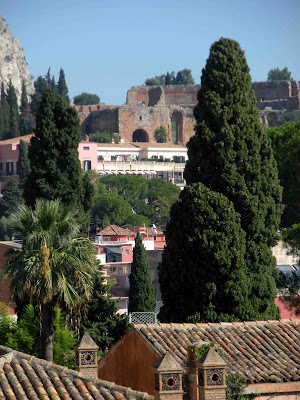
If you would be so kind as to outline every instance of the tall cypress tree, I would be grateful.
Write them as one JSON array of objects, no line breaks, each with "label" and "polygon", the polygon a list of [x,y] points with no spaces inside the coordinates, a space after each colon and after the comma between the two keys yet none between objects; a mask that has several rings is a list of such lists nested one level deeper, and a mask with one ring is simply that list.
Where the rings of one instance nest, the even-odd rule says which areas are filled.
[{"label": "tall cypress tree", "polygon": [[44,93],[36,120],[36,127],[35,134],[31,139],[31,144],[29,148],[28,154],[30,162],[31,170],[24,188],[24,195],[27,204],[33,206],[37,198],[44,198],[49,200],[53,200],[59,198],[65,205],[74,204],[85,209],[84,198],[85,197],[81,167],[78,157],[78,146],[81,135],[79,120],[76,110],[69,106],[61,96],[56,97],[53,90],[49,89]]},{"label": "tall cypress tree", "polygon": [[[276,264],[270,248],[276,243],[280,216],[281,189],[278,182],[277,169],[269,140],[259,118],[259,113],[251,86],[251,79],[245,56],[238,43],[232,40],[222,38],[211,46],[209,58],[203,71],[197,105],[194,110],[196,122],[195,135],[188,144],[188,154],[189,158],[184,175],[188,185],[200,182],[212,191],[223,194],[233,205],[235,211],[240,214],[241,220],[240,224],[246,236],[245,270],[247,275],[249,293],[246,320],[278,318],[278,312],[274,302],[276,291],[274,279],[276,275]],[[173,294],[165,292],[165,299]],[[177,279],[177,271],[174,271],[174,279]],[[168,230],[166,236],[168,244]]]},{"label": "tall cypress tree", "polygon": [[30,108],[33,115],[36,116],[38,112],[39,108],[43,95],[47,88],[48,88],[46,79],[41,76],[39,76],[34,83],[34,85],[35,91],[31,97],[31,99]]},{"label": "tall cypress tree", "polygon": [[17,97],[15,91],[14,86],[13,86],[11,81],[10,81],[7,92],[7,102],[9,106],[9,126],[8,130],[5,134],[4,139],[7,139],[16,137],[20,136],[19,129],[19,117]]},{"label": "tall cypress tree", "polygon": [[19,182],[19,186],[22,190],[24,186],[28,176],[30,172],[30,164],[28,156],[28,149],[26,143],[22,140],[20,140],[19,149],[19,155],[17,163],[17,172],[19,176],[20,181]]},{"label": "tall cypress tree", "polygon": [[19,127],[20,135],[23,136],[29,134],[31,134],[33,130],[33,119],[30,110],[27,93],[25,82],[23,80],[22,85],[21,99],[20,110]]},{"label": "tall cypress tree", "polygon": [[1,140],[7,136],[9,131],[9,127],[10,111],[9,105],[7,101],[7,98],[4,86],[4,84],[2,81],[1,85],[1,89],[0,110],[0,140]]},{"label": "tall cypress tree", "polygon": [[146,254],[145,249],[143,245],[141,236],[138,232],[135,239],[135,246],[133,252],[133,261],[131,265],[131,272],[129,276],[130,287],[129,296],[129,301],[128,312],[153,312],[155,307],[155,302],[154,287],[151,280],[150,269],[149,265],[146,260]]},{"label": "tall cypress tree", "polygon": [[69,104],[70,100],[68,94],[68,88],[66,84],[65,78],[65,74],[63,69],[61,68],[60,70],[58,83],[57,84],[57,93],[63,96],[63,97]]}]

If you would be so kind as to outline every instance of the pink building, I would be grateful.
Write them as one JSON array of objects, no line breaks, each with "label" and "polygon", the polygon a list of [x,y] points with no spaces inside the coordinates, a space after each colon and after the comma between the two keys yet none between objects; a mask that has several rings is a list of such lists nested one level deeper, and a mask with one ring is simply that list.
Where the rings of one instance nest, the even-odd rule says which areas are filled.
[{"label": "pink building", "polygon": [[[162,256],[158,250],[162,251],[165,244],[165,238],[163,232],[152,228],[138,227],[124,228],[114,225],[109,225],[95,236],[95,243],[97,247],[98,258],[103,266],[106,275],[115,280],[116,284],[111,289],[112,298],[119,299],[119,313],[123,314],[127,312],[127,307],[129,292],[129,277],[133,255],[133,250],[135,243],[136,232],[140,232],[145,247],[152,255],[158,253],[158,256]],[[154,266],[150,267],[152,281],[157,292],[157,266],[158,262],[154,262]]]},{"label": "pink building", "polygon": [[17,172],[17,163],[19,155],[19,148],[20,140],[22,140],[28,145],[30,141],[31,135],[28,135],[20,137],[0,141],[0,184],[1,186],[11,179],[19,180]]},{"label": "pink building", "polygon": [[[19,180],[17,172],[17,163],[19,155],[19,148],[20,140],[23,140],[29,146],[32,135],[28,135],[19,137],[0,141],[0,182],[1,186],[11,179]],[[82,168],[87,171],[92,169],[96,171],[97,169],[97,143],[86,141],[79,142],[78,151],[79,158]]]}]

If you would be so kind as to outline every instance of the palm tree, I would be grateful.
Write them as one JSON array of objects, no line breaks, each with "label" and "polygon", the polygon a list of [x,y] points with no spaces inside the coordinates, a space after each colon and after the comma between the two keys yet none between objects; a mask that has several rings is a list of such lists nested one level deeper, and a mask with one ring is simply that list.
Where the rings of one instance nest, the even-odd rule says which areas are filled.
[{"label": "palm tree", "polygon": [[68,308],[86,301],[91,296],[93,276],[98,267],[94,245],[86,238],[78,237],[84,219],[77,210],[65,207],[57,200],[53,201],[38,199],[33,210],[29,206],[22,205],[12,217],[15,223],[15,230],[23,239],[22,248],[15,248],[8,251],[4,276],[14,276],[11,285],[11,291],[13,295],[21,300],[28,299],[39,308],[41,325],[41,357],[53,361],[53,350],[54,330],[53,326],[54,308],[57,304]]}]

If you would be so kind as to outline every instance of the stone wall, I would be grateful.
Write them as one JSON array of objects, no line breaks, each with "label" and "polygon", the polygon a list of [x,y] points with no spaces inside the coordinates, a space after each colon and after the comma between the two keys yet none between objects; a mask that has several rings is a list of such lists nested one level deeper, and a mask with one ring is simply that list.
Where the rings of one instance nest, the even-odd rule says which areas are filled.
[{"label": "stone wall", "polygon": [[[185,145],[194,134],[195,121],[192,110],[197,103],[197,94],[201,85],[170,85],[168,86],[148,86],[132,87],[127,93],[126,105],[120,106],[110,110],[100,110],[92,112],[82,124],[83,133],[89,133],[106,130],[112,133],[117,132],[125,142],[140,141],[155,142],[154,131],[160,126],[164,126],[168,133],[167,142]],[[267,126],[276,126],[285,111],[300,110],[300,100],[299,81],[277,81],[275,82],[255,82],[251,85],[254,91],[262,122]]]},{"label": "stone wall", "polygon": [[100,131],[100,132],[107,131],[111,133],[115,133],[119,131],[118,128],[118,108],[111,109],[107,109],[95,111],[90,113],[85,119],[82,123],[82,134],[88,134]]}]

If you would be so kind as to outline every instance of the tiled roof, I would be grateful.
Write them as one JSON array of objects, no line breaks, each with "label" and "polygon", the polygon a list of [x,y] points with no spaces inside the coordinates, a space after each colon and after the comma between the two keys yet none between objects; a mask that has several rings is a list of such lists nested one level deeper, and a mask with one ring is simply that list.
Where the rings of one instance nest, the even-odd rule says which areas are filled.
[{"label": "tiled roof", "polygon": [[25,354],[0,346],[0,400],[10,399],[33,400],[61,399],[66,400],[140,400],[153,400],[153,397],[144,392],[140,392],[105,381],[98,379],[89,379],[77,372]]},{"label": "tiled roof", "polygon": [[116,225],[110,225],[108,226],[99,233],[102,235],[131,235],[132,237],[133,233],[133,232],[126,228],[123,228]]},{"label": "tiled roof", "polygon": [[33,135],[34,134],[28,134],[30,135],[21,136],[4,140],[0,141],[0,145],[11,144],[19,144],[21,139],[22,140],[25,142],[30,142],[30,140]]},{"label": "tiled roof", "polygon": [[223,357],[227,364],[227,374],[240,373],[251,383],[262,382],[300,381],[300,319],[296,320],[265,321],[222,323],[194,324],[143,324],[134,326],[137,331],[154,346],[158,353],[162,355],[168,351],[186,370],[187,354],[187,348],[193,343],[200,341],[214,342],[220,347]]}]

